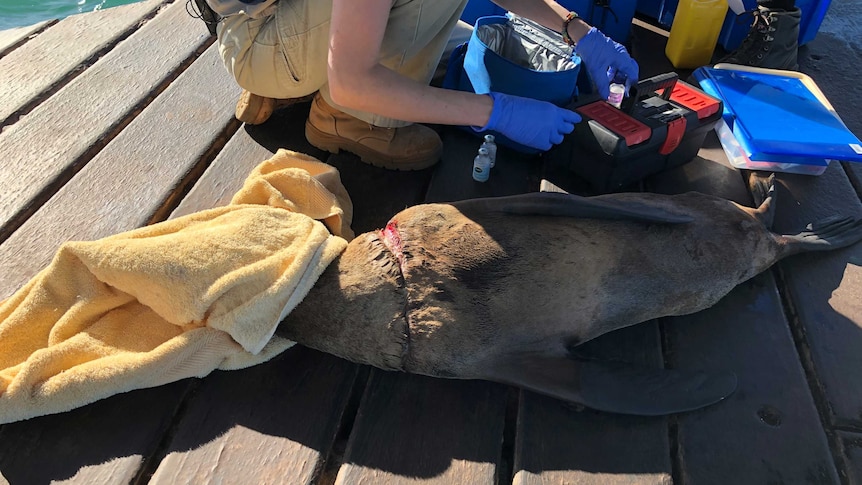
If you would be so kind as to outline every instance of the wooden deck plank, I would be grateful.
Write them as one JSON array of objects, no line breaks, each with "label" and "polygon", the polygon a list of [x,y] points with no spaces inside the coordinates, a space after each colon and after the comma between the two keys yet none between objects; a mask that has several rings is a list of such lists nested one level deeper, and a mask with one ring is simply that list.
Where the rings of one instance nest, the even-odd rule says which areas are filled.
[{"label": "wooden deck plank", "polygon": [[[5,277],[0,285],[0,297],[8,296],[48,263],[60,244],[70,239],[85,240],[95,239],[145,225],[170,197],[197,163],[200,157],[229,124],[238,123],[233,116],[233,105],[240,90],[225,71],[213,45],[50,200],[46,203],[0,247],[0,261]],[[206,86],[206,96],[201,95],[202,86]]]},{"label": "wooden deck plank", "polygon": [[843,431],[838,433],[844,449],[844,453],[847,458],[846,466],[847,476],[845,477],[846,483],[857,484],[862,482],[862,433],[856,432]]},{"label": "wooden deck plank", "polygon": [[326,160],[328,153],[320,151],[308,144],[305,138],[303,128],[308,111],[308,105],[295,105],[275,112],[265,124],[253,126],[244,124],[219,151],[213,161],[171,214],[172,218],[215,207],[227,205],[251,172],[257,165],[268,159],[281,147],[314,156],[321,160]]},{"label": "wooden deck plank", "polygon": [[39,417],[24,421],[3,425],[0,429],[0,474],[13,484],[55,483],[59,482],[86,485],[114,485],[120,483],[131,483],[146,459],[154,453],[168,430],[179,404],[188,390],[189,381],[185,380],[163,386],[117,395],[65,413]]},{"label": "wooden deck plank", "polygon": [[434,485],[469,484],[473,485],[494,484],[500,457],[505,407],[505,387],[484,381],[456,381],[374,370],[372,374],[358,413],[347,447],[344,464],[339,471],[335,483],[341,485],[364,483],[379,485],[412,484]]},{"label": "wooden deck plank", "polygon": [[53,22],[53,20],[46,20],[32,25],[0,30],[0,58],[9,52],[13,48],[24,41],[29,37]]},{"label": "wooden deck plank", "polygon": [[[93,56],[134,29],[139,22],[161,6],[166,0],[148,0],[143,2],[85,14],[72,15],[62,20],[23,46],[0,59],[0,126],[11,115],[22,108],[36,96],[50,88]],[[74,48],[69,48],[69,44],[74,44]]]},{"label": "wooden deck plank", "polygon": [[424,193],[433,172],[429,169],[418,171],[395,171],[378,168],[360,162],[353,154],[342,153],[328,157],[326,162],[337,168],[342,176],[342,180],[354,206],[354,214],[352,227],[356,234],[383,228],[390,218],[403,209],[422,202]]},{"label": "wooden deck plank", "polygon": [[[834,253],[795,257],[779,265],[793,302],[798,322],[797,339],[804,338],[803,348],[812,369],[814,384],[825,401],[823,407],[831,424],[859,429],[862,418],[862,392],[855,383],[859,375],[862,319],[862,271],[859,263],[862,259],[862,245],[858,244],[853,247]],[[862,165],[854,163],[832,163],[824,175],[817,177],[782,175],[776,224],[778,230],[795,231],[812,220],[832,214],[861,215],[859,199],[862,195]],[[855,98],[847,98],[845,93],[859,90],[853,75],[848,75],[847,67],[860,58],[858,46],[828,31],[821,33],[800,52],[800,70],[810,75],[833,105],[849,129],[858,135],[862,132],[862,113]],[[838,16],[830,16],[834,22],[851,22],[855,15],[846,15],[858,7],[858,2],[850,2],[840,7]],[[851,473],[862,469],[862,458],[856,448],[847,458]]]},{"label": "wooden deck plank", "polygon": [[795,355],[786,320],[780,315],[781,303],[772,274],[764,273],[734,290],[714,307],[692,316],[669,319],[667,327],[672,366],[734,370],[739,380],[737,392],[725,401],[700,411],[679,416],[677,431],[681,474],[686,483],[714,480],[737,483],[798,483],[805,477],[811,483],[839,483],[837,472],[802,369]]},{"label": "wooden deck plank", "polygon": [[405,208],[422,202],[433,169],[414,171],[397,171],[382,169],[363,163],[353,154],[345,152],[333,155],[312,146],[305,138],[304,127],[311,103],[303,103],[276,112],[268,122],[262,125],[244,127],[255,142],[273,152],[279,148],[286,148],[313,156],[329,164],[337,169],[353,204],[354,214],[352,228],[356,234],[376,229],[382,228],[392,215]]},{"label": "wooden deck plank", "polygon": [[[272,361],[244,370],[217,373],[204,379],[185,408],[184,413],[150,483],[192,483],[197,482],[252,483],[277,483],[285,480],[298,484],[312,483],[318,476],[330,450],[356,378],[358,366],[332,356],[297,346]],[[270,157],[276,149],[282,147],[325,158],[307,143],[302,129],[308,110],[307,106],[294,106],[278,112],[264,125],[242,127],[229,141],[173,213],[172,218],[213,207],[226,205],[254,167]]]},{"label": "wooden deck plank", "polygon": [[[815,370],[818,387],[824,392],[830,414],[829,419],[833,424],[859,426],[862,422],[862,388],[857,385],[862,367],[862,268],[858,265],[862,258],[862,243],[834,252],[793,257],[779,264],[791,300]],[[832,215],[844,215],[862,217],[862,204],[840,165],[834,162],[823,175],[816,177],[779,174],[775,230],[784,233],[797,233],[809,223]]]},{"label": "wooden deck plank", "polygon": [[219,153],[216,158],[172,213],[170,219],[194,213],[206,209],[228,205],[235,193],[239,191],[248,175],[257,165],[271,157],[274,152],[253,142],[244,129],[240,129],[228,142]]},{"label": "wooden deck plank", "polygon": [[[833,29],[821,32],[799,52],[799,70],[811,76],[824,94],[831,102],[848,129],[859,137],[862,137],[862,112],[859,108],[858,96],[847,98],[847,92],[859,93],[859,88],[854,68],[854,74],[848,75],[848,66],[858,66],[862,59],[862,51],[845,37],[835,35]],[[857,0],[829,6],[830,12],[825,21],[834,23],[855,22],[859,19],[860,6]],[[844,168],[852,181],[858,194],[862,197],[862,163],[845,162]]]},{"label": "wooden deck plank", "polygon": [[167,453],[149,483],[154,484],[197,483],[289,483],[298,485],[314,483],[322,468],[336,434],[356,376],[358,366],[338,358],[296,345],[271,361],[243,370],[214,373],[206,377],[185,407],[183,418],[167,449]]},{"label": "wooden deck plank", "polygon": [[425,202],[445,202],[478,197],[495,197],[518,194],[538,190],[541,171],[541,160],[535,156],[520,153],[503,146],[498,146],[496,166],[492,170],[488,181],[483,183],[472,180],[472,163],[483,140],[475,136],[455,128],[443,129],[442,137],[444,144],[442,162],[434,171],[426,196]]},{"label": "wooden deck plank", "polygon": [[[794,483],[806,477],[815,483],[838,483],[838,477],[825,435],[783,311],[779,294],[771,273],[767,272],[739,286],[712,308],[687,316],[663,319],[666,342],[666,360],[673,368],[732,370],[737,374],[739,385],[734,395],[722,402],[698,411],[676,416],[679,478],[685,483]],[[711,194],[751,206],[751,196],[739,171],[730,167],[714,134],[710,133],[699,157],[689,164],[651,178],[648,184],[650,191],[661,193],[680,193],[690,190]]]},{"label": "wooden deck plank", "polygon": [[[318,475],[329,452],[359,367],[339,359],[305,349],[296,349],[301,358],[293,358],[289,364],[268,363],[258,367],[261,378],[243,379],[240,371],[229,376],[219,376],[215,385],[207,378],[188,407],[187,416],[178,425],[177,438],[170,444],[171,451],[161,463],[153,478],[155,483],[183,481],[204,476],[208,479],[232,481],[255,475],[258,481],[266,481],[267,473],[290,478],[291,483],[311,483]],[[407,172],[386,171],[360,163],[355,156],[347,153],[331,156],[310,146],[305,139],[303,127],[308,111],[308,104],[294,106],[278,112],[264,125],[243,128],[232,138],[174,213],[180,215],[199,208],[227,203],[249,171],[276,150],[282,147],[310,154],[326,160],[338,169],[354,203],[354,230],[363,231],[379,227],[398,210],[421,201],[431,171]],[[203,423],[197,415],[207,415],[206,408],[230,395],[271,395],[273,383],[291,390],[279,399],[255,400],[255,416],[286,416],[283,420],[269,418],[248,430],[247,418],[217,423],[216,428],[228,430],[212,439],[210,433],[213,423]],[[215,415],[246,416],[241,405],[232,402]],[[279,374],[279,380],[267,382],[263,377]],[[259,463],[270,463],[266,471],[260,471]]]},{"label": "wooden deck plank", "polygon": [[[514,467],[516,485],[583,483],[656,484],[670,483],[671,477],[667,423],[664,417],[648,418],[614,415],[570,405],[529,392],[522,392],[517,427]],[[619,360],[652,367],[662,367],[661,347],[657,322],[649,322],[602,336],[579,347],[578,353],[596,359]],[[549,156],[543,167],[542,191],[559,191],[588,196],[592,189],[565,167],[564,159]]]},{"label": "wooden deck plank", "polygon": [[[312,146],[305,138],[304,128],[311,103],[302,103],[275,112],[265,124],[254,126],[244,125],[240,131],[247,133],[243,137],[235,136],[224,148],[214,163],[223,158],[234,159],[230,164],[223,164],[221,170],[227,170],[241,178],[229,184],[224,180],[213,188],[199,189],[197,185],[184,199],[178,211],[190,201],[205,197],[217,205],[227,203],[246,175],[256,163],[255,158],[263,155],[262,149],[274,154],[280,147],[313,156],[336,168],[351,199],[354,212],[351,226],[356,234],[382,228],[391,216],[405,208],[422,202],[433,169],[414,171],[396,171],[377,168],[361,162],[355,155],[345,152],[333,155]],[[246,138],[251,139],[258,148],[252,148]],[[266,159],[261,157],[258,162]]]},{"label": "wooden deck plank", "polygon": [[[2,291],[9,294],[45,265],[61,243],[68,239],[94,239],[145,225],[181,185],[184,178],[193,170],[201,156],[229,125],[238,123],[233,117],[233,104],[239,91],[227,74],[213,47],[208,50],[110,143],[23,226],[0,247],[6,277]],[[72,412],[2,426],[3,444],[19,442],[23,445],[5,451],[9,457],[0,459],[0,467],[6,476],[33,465],[36,457],[51,456],[52,464],[43,469],[46,478],[68,478],[80,483],[111,483],[136,476],[142,464],[158,447],[192,379],[171,385],[119,395]],[[205,85],[211,90],[207,96],[200,96],[200,87]],[[56,437],[62,431],[67,438]]]},{"label": "wooden deck plank", "polygon": [[[457,381],[373,370],[348,443],[344,461],[335,480],[337,484],[369,483],[382,484],[405,484],[409,483],[448,484],[456,483],[493,484],[501,470],[501,448],[506,410],[507,387],[483,381]],[[483,184],[473,181],[471,176],[472,160],[480,144],[480,139],[454,129],[445,129],[442,134],[444,149],[442,160],[434,171],[425,198],[427,202],[450,201],[473,197],[522,193],[538,186],[538,178],[534,175],[539,166],[537,161],[501,150],[491,180]],[[376,228],[387,221],[377,221]]]},{"label": "wooden deck plank", "polygon": [[[343,415],[358,366],[307,349],[295,348],[268,364],[116,396],[73,411],[0,427],[0,482],[142,483],[141,464],[162,460],[153,482],[332,482],[319,474]],[[746,369],[745,393],[706,410],[672,418],[681,483],[836,482],[837,476],[830,461],[805,382],[798,384],[800,364],[787,349],[787,323],[772,314],[780,305],[770,274],[737,289],[715,309],[722,321],[666,321],[671,364],[737,365]],[[508,389],[492,383],[442,380],[373,370],[336,483],[507,483],[505,408]],[[220,85],[223,69],[217,60],[209,76],[197,76],[182,89],[205,93],[220,110],[182,111],[175,108],[196,104],[180,95],[159,107],[167,130],[180,131],[170,148],[147,136],[134,123],[124,128],[132,134],[116,150],[113,169],[100,153],[79,176],[107,181],[91,187],[77,176],[46,205],[48,228],[25,225],[20,230],[30,235],[0,245],[0,261],[24,260],[34,272],[47,261],[33,262],[27,245],[54,247],[69,237],[101,237],[115,223],[119,229],[149,223],[152,212],[173,206],[162,202],[182,195],[189,170],[203,169],[195,160],[210,158],[212,140],[232,128],[231,114],[238,89],[227,80]],[[516,483],[668,483],[668,435],[664,419],[644,419],[596,413],[526,392],[521,393]],[[860,252],[855,247],[821,275],[823,255],[816,255],[815,281],[808,281],[794,258],[790,271],[794,303],[814,308],[803,318],[802,347],[815,346],[812,375],[819,379],[824,361],[831,375],[820,383],[829,406],[842,412],[833,417],[833,444],[843,445],[842,483],[857,483],[862,475],[859,426],[860,414],[847,414],[857,397],[858,338]],[[361,232],[379,227],[397,210],[422,200],[420,187],[430,184],[426,201],[517,193],[536,182],[533,165],[517,164],[509,178],[497,168],[486,185],[471,181],[468,169],[479,141],[462,133],[444,133],[448,160],[442,172],[395,173],[370,168],[346,153],[325,159],[340,169],[357,208],[353,229]],[[249,168],[285,144],[292,148],[304,118],[289,111],[290,125],[287,143],[270,124],[241,128],[209,169],[226,171],[213,179],[202,177],[172,216],[227,202]],[[689,166],[680,179],[665,178],[673,191],[685,187],[732,193],[740,185],[736,179]],[[657,346],[654,323],[628,329],[648,336],[615,337],[592,342],[600,352],[633,353]],[[199,21],[192,18],[180,31],[206,37]],[[826,200],[825,208],[846,207],[839,193]],[[791,178],[786,193],[807,184]],[[210,130],[200,128],[211,115],[217,121]],[[100,171],[116,172],[114,187]],[[70,232],[61,232],[73,219],[81,223]],[[39,113],[40,106],[5,132]],[[795,210],[796,200],[786,202],[785,211]],[[809,210],[809,200],[803,197],[801,211]],[[841,347],[837,355],[829,354],[834,343]],[[0,150],[10,139],[0,134]],[[150,179],[137,175],[150,168]],[[821,332],[812,338],[809,327]],[[220,159],[237,161],[234,167]]]},{"label": "wooden deck plank", "polygon": [[853,186],[856,191],[858,196],[862,199],[862,164],[846,162],[843,165],[846,173]]},{"label": "wooden deck plank", "polygon": [[[775,283],[767,273],[739,287],[715,307],[691,316],[668,320],[664,326],[668,343],[666,359],[675,366],[700,367],[713,366],[735,370],[740,378],[740,390],[727,401],[700,411],[679,416],[677,427],[679,480],[694,483],[732,480],[736,483],[744,476],[747,483],[765,483],[778,479],[790,482],[806,480],[822,483],[837,482],[837,473],[808,384],[783,313]],[[655,178],[650,190],[673,193],[694,190],[715,194],[750,205],[750,196],[738,172],[731,169],[715,136],[710,134],[700,155],[703,159]],[[662,60],[663,42],[661,36],[645,29],[635,29],[637,37],[634,52],[645,67],[643,77],[673,70],[666,59]],[[770,426],[776,418],[783,420],[780,426]],[[688,76],[688,71],[679,73],[683,80]],[[789,205],[784,211],[794,211]]]},{"label": "wooden deck plank", "polygon": [[[671,484],[671,465],[669,453],[667,419],[663,417],[642,417],[618,415],[592,410],[522,390],[519,410],[514,461],[514,485],[591,484]],[[577,352],[593,358],[620,360],[652,367],[662,367],[658,326],[654,321],[604,335],[581,346]]]},{"label": "wooden deck plank", "polygon": [[[0,157],[5,161],[0,167],[0,184],[5,195],[0,203],[0,242],[4,239],[19,222],[41,202],[37,199],[50,196],[51,186],[60,184],[106,142],[105,137],[113,136],[112,130],[152,95],[153,90],[178,70],[185,60],[208,41],[206,30],[200,28],[199,21],[187,15],[183,2],[177,2],[155,17],[89,69],[43,103],[26,117],[0,133]],[[223,89],[225,83],[210,85],[208,81],[202,81],[199,89]],[[177,119],[175,123],[179,131],[192,132]],[[214,77],[214,84],[224,80],[227,75],[223,72]],[[127,154],[114,151],[117,160],[122,160]],[[160,115],[177,117],[169,109]]]}]

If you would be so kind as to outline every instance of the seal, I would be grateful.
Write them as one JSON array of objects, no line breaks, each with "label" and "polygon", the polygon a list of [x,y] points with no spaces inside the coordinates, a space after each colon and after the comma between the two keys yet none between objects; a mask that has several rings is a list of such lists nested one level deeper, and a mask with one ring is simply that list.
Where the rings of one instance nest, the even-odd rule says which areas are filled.
[{"label": "seal", "polygon": [[324,273],[304,300],[279,326],[279,334],[307,346],[377,368],[446,378],[483,379],[514,385],[599,410],[638,415],[659,415],[696,409],[723,400],[737,388],[734,373],[640,368],[629,364],[582,359],[573,354],[579,344],[611,331],[666,316],[690,314],[712,306],[735,287],[791,254],[840,248],[862,240],[862,221],[845,218],[826,219],[793,236],[771,233],[774,191],[770,186],[763,190],[763,202],[755,209],[700,193],[669,196],[646,193],[619,193],[586,198],[567,194],[546,193],[413,206],[395,215],[384,229],[359,235]]}]

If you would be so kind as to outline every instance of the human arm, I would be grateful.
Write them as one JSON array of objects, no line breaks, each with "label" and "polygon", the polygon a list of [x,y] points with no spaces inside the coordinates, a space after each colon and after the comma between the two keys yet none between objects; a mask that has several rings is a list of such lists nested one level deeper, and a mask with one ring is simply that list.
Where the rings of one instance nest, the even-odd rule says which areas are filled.
[{"label": "human arm", "polygon": [[572,112],[542,101],[511,96],[489,96],[431,87],[403,76],[380,64],[380,54],[392,0],[333,0],[328,65],[328,81],[332,101],[342,106],[404,121],[456,125],[466,125],[498,131],[513,140],[540,149],[550,148],[550,143],[558,143],[563,134],[571,132],[578,117]]},{"label": "human arm", "polygon": [[357,110],[371,112],[387,117],[413,122],[483,126],[491,115],[492,100],[487,96],[430,87],[399,74],[382,65],[379,58],[392,2],[388,0],[333,0],[330,33],[328,76],[330,93],[335,103]]},{"label": "human arm", "polygon": [[[560,32],[563,22],[570,11],[553,0],[493,0],[493,2],[502,8],[518,15],[532,20],[556,32]],[[580,17],[569,23],[568,30],[571,40],[577,42],[589,32],[591,26]]]}]

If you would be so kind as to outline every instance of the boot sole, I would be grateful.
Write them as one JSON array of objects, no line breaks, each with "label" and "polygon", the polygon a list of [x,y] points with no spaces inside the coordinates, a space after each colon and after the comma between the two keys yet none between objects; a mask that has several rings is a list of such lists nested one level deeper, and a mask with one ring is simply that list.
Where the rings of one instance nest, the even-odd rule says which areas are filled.
[{"label": "boot sole", "polygon": [[250,125],[257,125],[266,121],[271,115],[274,109],[274,103],[265,98],[253,95],[247,91],[244,91],[237,102],[235,113],[235,117],[239,120]]},{"label": "boot sole", "polygon": [[250,125],[258,125],[263,123],[269,119],[275,110],[296,104],[309,101],[313,98],[313,94],[304,96],[299,98],[279,99],[265,98],[253,95],[245,90],[237,102],[235,113],[235,117],[239,120]]},{"label": "boot sole", "polygon": [[355,141],[349,140],[326,133],[316,128],[307,121],[305,127],[306,137],[310,144],[319,149],[335,154],[343,150],[353,153],[360,157],[362,162],[381,168],[395,170],[409,171],[420,170],[431,167],[438,162],[442,153],[442,148],[433,157],[423,156],[396,159],[392,157],[375,151]]}]

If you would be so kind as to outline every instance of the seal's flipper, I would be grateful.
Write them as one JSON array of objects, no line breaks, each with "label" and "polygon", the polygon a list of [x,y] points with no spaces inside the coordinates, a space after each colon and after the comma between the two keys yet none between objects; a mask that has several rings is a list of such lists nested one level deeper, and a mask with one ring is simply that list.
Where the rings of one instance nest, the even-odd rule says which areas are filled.
[{"label": "seal's flipper", "polygon": [[765,202],[767,198],[774,197],[775,190],[774,186],[775,182],[775,174],[770,172],[766,172],[750,171],[748,175],[748,181],[749,189],[752,194],[755,206],[759,206]]},{"label": "seal's flipper", "polygon": [[857,219],[850,217],[832,216],[815,223],[809,224],[804,232],[794,235],[783,235],[778,238],[779,242],[783,244],[784,250],[782,257],[807,251],[824,251],[837,249],[854,244],[862,239],[862,219]]},{"label": "seal's flipper", "polygon": [[647,368],[617,363],[581,362],[581,379],[585,405],[605,411],[642,415],[661,415],[694,410],[721,401],[733,393],[737,386],[737,378],[733,372],[713,372]]},{"label": "seal's flipper", "polygon": [[551,192],[537,192],[512,196],[465,200],[454,204],[466,214],[471,210],[492,211],[517,215],[554,216],[599,219],[630,220],[654,223],[679,224],[692,222],[693,218],[689,215],[671,212],[659,207],[630,201],[618,201]]},{"label": "seal's flipper", "polygon": [[736,376],[731,372],[714,372],[671,370],[640,367],[624,363],[587,360],[532,354],[523,354],[518,357],[491,365],[493,375],[484,378],[517,386],[564,400],[576,402],[597,410],[626,414],[650,416],[663,415],[694,410],[721,401],[735,391],[737,384]]},{"label": "seal's flipper", "polygon": [[771,229],[773,224],[775,209],[775,173],[749,172],[749,186],[756,208],[750,213],[763,223],[765,227]]}]

